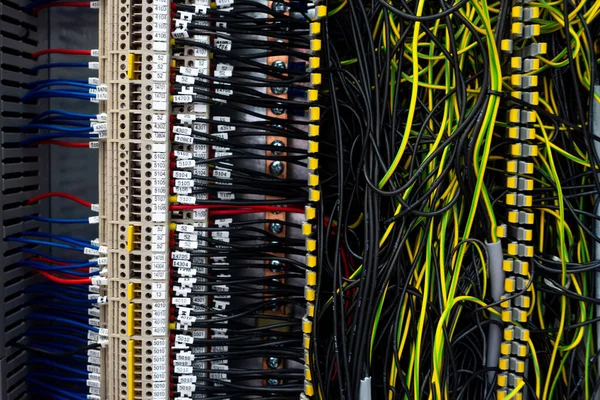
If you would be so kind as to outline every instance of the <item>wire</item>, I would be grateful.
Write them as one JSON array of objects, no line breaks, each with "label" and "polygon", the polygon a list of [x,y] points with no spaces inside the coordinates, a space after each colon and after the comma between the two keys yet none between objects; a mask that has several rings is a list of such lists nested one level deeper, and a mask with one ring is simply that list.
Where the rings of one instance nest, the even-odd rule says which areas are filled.
[{"label": "wire", "polygon": [[90,50],[65,49],[61,48],[49,48],[51,49],[46,49],[35,52],[31,55],[31,58],[36,59],[43,55],[52,54],[59,54],[80,55],[88,55],[88,56],[92,55],[92,51]]}]

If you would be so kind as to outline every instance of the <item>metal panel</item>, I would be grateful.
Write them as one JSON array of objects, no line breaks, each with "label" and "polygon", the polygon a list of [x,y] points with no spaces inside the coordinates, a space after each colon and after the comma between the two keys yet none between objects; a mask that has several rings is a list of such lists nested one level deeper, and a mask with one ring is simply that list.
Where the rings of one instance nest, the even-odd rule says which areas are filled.
[{"label": "metal panel", "polygon": [[[37,148],[20,148],[19,143],[24,137],[19,128],[29,118],[47,105],[43,101],[36,104],[23,104],[18,100],[26,91],[20,84],[47,77],[47,73],[41,72],[36,76],[26,72],[36,63],[28,56],[37,49],[39,38],[46,38],[47,21],[27,15],[20,10],[27,0],[0,0],[0,190],[0,226],[2,238],[27,230],[40,229],[40,224],[34,221],[23,221],[22,216],[30,214],[46,214],[49,208],[45,205],[24,205],[25,201],[36,194],[47,191],[48,169],[42,166],[48,165],[48,148],[44,146]],[[26,381],[26,353],[9,345],[21,338],[26,330],[25,317],[28,311],[25,305],[27,299],[24,288],[36,279],[35,275],[28,269],[18,266],[19,260],[23,257],[20,251],[21,245],[1,240],[0,248],[0,400],[14,400],[27,398]],[[40,47],[46,47],[46,43],[42,43]]]}]

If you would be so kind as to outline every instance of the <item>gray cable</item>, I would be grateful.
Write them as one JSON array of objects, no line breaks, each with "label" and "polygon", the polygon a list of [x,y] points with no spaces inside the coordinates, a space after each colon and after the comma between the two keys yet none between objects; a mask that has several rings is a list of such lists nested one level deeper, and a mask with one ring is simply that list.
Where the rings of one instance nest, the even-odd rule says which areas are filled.
[{"label": "gray cable", "polygon": [[[503,269],[503,255],[501,242],[485,243],[489,257],[488,265],[492,297],[495,303],[499,301],[504,293],[504,287],[505,273]],[[499,363],[501,340],[502,342],[502,330],[500,326],[494,323],[489,324],[487,347],[486,367],[491,368],[497,368]],[[490,370],[487,374],[488,386],[494,381],[495,372]],[[499,320],[497,316],[493,315],[492,318]],[[495,308],[499,311],[499,306]]]}]

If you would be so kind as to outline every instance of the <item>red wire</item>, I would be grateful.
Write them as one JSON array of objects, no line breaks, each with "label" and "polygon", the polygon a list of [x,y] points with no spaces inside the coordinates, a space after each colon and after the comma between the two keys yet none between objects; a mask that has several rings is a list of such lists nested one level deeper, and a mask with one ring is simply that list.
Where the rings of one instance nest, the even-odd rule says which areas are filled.
[{"label": "red wire", "polygon": [[90,2],[54,2],[52,3],[48,3],[35,8],[33,11],[34,16],[35,15],[41,11],[41,10],[54,7],[85,7],[89,8],[90,6]]},{"label": "red wire", "polygon": [[39,256],[35,257],[33,257],[29,260],[36,261],[40,261],[49,263],[55,265],[63,266],[67,265],[71,265],[69,263],[65,263],[53,260],[45,257]]},{"label": "red wire", "polygon": [[42,144],[46,144],[57,145],[65,147],[82,148],[90,148],[89,143],[90,142],[83,142],[85,143],[77,142],[71,142],[55,140],[45,140],[38,143]]},{"label": "red wire", "polygon": [[47,278],[55,282],[63,284],[91,284],[91,279],[89,278],[73,279],[64,279],[43,271],[38,270],[39,273],[43,275]]},{"label": "red wire", "polygon": [[59,197],[68,199],[78,203],[84,206],[91,207],[92,203],[86,201],[75,196],[62,192],[49,192],[34,197],[28,200],[26,204],[31,204],[40,200],[52,197]]},{"label": "red wire", "polygon": [[[210,215],[234,215],[245,214],[260,213],[269,212],[264,210],[244,209],[239,209],[237,210],[219,210],[211,211]],[[283,210],[279,210],[277,211],[283,212],[304,213],[304,210],[292,209],[293,211]]]},{"label": "red wire", "polygon": [[222,215],[230,213],[233,214],[267,212],[281,212],[304,213],[303,209],[291,207],[265,206],[246,206],[224,205],[213,205],[209,204],[195,205],[187,205],[182,204],[178,205],[171,205],[170,210],[183,210],[206,209],[220,209],[222,210],[212,212],[211,214],[218,215]]},{"label": "red wire", "polygon": [[43,55],[50,54],[60,54],[83,55],[91,55],[91,50],[82,50],[68,49],[55,48],[51,49],[47,49],[36,52],[31,55],[31,56],[34,60]]}]

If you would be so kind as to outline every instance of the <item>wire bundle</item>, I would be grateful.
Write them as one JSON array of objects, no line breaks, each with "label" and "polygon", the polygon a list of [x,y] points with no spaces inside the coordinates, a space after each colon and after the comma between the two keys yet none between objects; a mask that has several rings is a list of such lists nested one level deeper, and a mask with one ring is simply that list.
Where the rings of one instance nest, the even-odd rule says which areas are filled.
[{"label": "wire bundle", "polygon": [[208,399],[236,398],[243,399],[296,399],[305,388],[303,316],[306,305],[305,239],[298,239],[302,226],[299,219],[310,193],[305,176],[308,154],[316,152],[316,142],[308,146],[309,129],[319,118],[314,80],[311,75],[309,63],[318,44],[310,42],[310,25],[315,6],[307,2],[291,2],[223,1],[214,8],[173,2],[172,48],[174,64],[171,76],[172,112],[170,168],[171,178],[170,232],[171,264],[171,396],[175,397],[196,395]]},{"label": "wire bundle", "polygon": [[[31,392],[40,395],[50,395],[58,399],[100,398],[101,362],[100,348],[107,343],[107,332],[100,325],[101,306],[107,303],[107,298],[101,294],[100,285],[106,284],[106,271],[102,268],[108,261],[99,255],[107,251],[91,240],[31,230],[7,237],[5,241],[22,244],[21,251],[28,257],[19,264],[33,269],[45,278],[41,283],[28,286],[25,290],[30,300],[25,306],[33,310],[27,316],[28,329],[23,336],[9,345],[26,350],[31,354],[28,363],[30,371],[27,377]],[[29,199],[29,204],[53,197],[62,197],[97,210],[95,205],[65,193],[51,192]],[[32,216],[28,218],[54,223],[69,223],[73,221]],[[68,257],[58,257],[40,248],[59,249],[67,253]]]},{"label": "wire bundle", "polygon": [[[550,398],[593,398],[598,380],[597,360],[595,277],[594,245],[599,235],[593,231],[597,193],[592,87],[597,81],[595,48],[597,4],[557,2],[521,5],[504,2],[380,2],[368,3],[345,1],[329,4],[329,17],[323,27],[323,43],[326,96],[322,96],[321,183],[322,203],[318,228],[320,270],[310,358],[318,399],[419,398],[485,399]],[[529,250],[516,246],[517,235],[526,234],[510,213],[519,201],[518,210],[534,216]],[[502,260],[517,257],[524,262],[532,256],[528,269],[519,269],[520,283],[513,288],[503,280],[517,270]],[[524,187],[518,200],[506,195],[509,180],[533,179],[534,187]],[[515,57],[541,66],[531,69],[517,67]],[[516,307],[523,307],[525,320],[506,316]],[[518,34],[511,57],[505,52],[508,38]],[[514,125],[523,126],[525,137],[515,136]],[[532,171],[519,169],[519,160],[531,164]],[[546,43],[547,53],[532,51]],[[520,110],[518,122],[509,110]],[[520,150],[516,164],[508,162]]]}]

